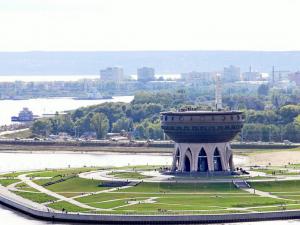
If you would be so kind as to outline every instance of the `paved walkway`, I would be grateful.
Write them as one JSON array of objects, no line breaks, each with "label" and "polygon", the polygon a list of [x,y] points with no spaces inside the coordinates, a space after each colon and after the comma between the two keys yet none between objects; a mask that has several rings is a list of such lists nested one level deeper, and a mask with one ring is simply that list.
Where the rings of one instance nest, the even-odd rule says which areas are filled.
[{"label": "paved walkway", "polygon": [[7,189],[7,188],[0,185],[0,195],[1,195],[12,200],[17,203],[27,206],[31,208],[35,208],[35,209],[43,211],[59,212],[61,212],[53,209],[51,209],[45,206],[40,204],[24,198],[15,194]]},{"label": "paved walkway", "polygon": [[71,198],[68,198],[64,196],[60,195],[45,188],[31,181],[31,180],[28,176],[27,178],[27,174],[23,174],[18,176],[18,178],[24,182],[24,183],[33,188],[39,191],[48,195],[56,198],[60,200],[65,201],[72,204],[82,208],[84,208],[92,210],[99,210],[99,208],[92,207],[83,203],[77,201]]}]

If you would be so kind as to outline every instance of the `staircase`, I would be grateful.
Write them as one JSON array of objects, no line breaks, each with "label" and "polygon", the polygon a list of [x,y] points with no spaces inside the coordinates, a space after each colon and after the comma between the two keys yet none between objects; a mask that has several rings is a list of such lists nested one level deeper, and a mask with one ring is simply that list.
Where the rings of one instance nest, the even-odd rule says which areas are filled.
[{"label": "staircase", "polygon": [[244,180],[234,180],[233,183],[237,188],[242,189],[246,189],[251,188],[249,184]]}]

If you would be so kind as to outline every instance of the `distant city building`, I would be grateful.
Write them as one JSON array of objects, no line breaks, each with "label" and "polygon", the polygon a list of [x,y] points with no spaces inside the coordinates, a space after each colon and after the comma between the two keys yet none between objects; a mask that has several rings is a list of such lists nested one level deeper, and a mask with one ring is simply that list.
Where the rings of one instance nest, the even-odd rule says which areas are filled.
[{"label": "distant city building", "polygon": [[300,86],[300,71],[294,73],[292,73],[288,75],[289,80],[295,82],[297,86]]},{"label": "distant city building", "polygon": [[154,68],[146,67],[141,67],[143,68],[138,68],[137,73],[137,80],[139,81],[146,82],[155,80],[155,72]]},{"label": "distant city building", "polygon": [[100,71],[100,80],[106,82],[116,82],[118,83],[124,80],[124,73],[123,68],[119,67],[109,67]]},{"label": "distant city building", "polygon": [[241,75],[240,68],[232,65],[228,66],[230,67],[224,67],[223,75],[223,79],[221,80],[224,80],[226,82],[231,82],[240,81],[241,79]]},{"label": "distant city building", "polygon": [[186,81],[187,82],[195,82],[205,84],[210,83],[212,82],[214,78],[214,74],[210,72],[201,72],[191,71],[193,72],[183,73],[181,75],[182,79]]},{"label": "distant city building", "polygon": [[257,81],[262,80],[262,76],[261,73],[257,72],[254,72],[250,71],[248,72],[244,72],[242,75],[242,80],[245,81]]}]

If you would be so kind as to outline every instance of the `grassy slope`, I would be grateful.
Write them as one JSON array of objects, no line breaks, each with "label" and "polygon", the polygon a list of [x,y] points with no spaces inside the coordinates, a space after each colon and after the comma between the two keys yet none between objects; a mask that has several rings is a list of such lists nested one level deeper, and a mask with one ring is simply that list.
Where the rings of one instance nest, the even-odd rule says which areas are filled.
[{"label": "grassy slope", "polygon": [[151,178],[151,176],[147,176],[140,174],[142,173],[136,172],[112,172],[107,175],[112,175],[119,178],[132,179],[140,179]]},{"label": "grassy slope", "polygon": [[7,186],[9,185],[20,181],[19,179],[0,179],[0,183],[1,185],[6,187]]},{"label": "grassy slope", "polygon": [[48,170],[37,172],[34,173],[29,175],[31,177],[46,177],[63,176],[75,175],[77,174],[94,170],[97,170],[97,168],[93,168],[95,167],[91,168],[80,168],[62,169],[52,170]]},{"label": "grassy slope", "polygon": [[142,183],[138,185],[129,189],[126,189],[126,192],[149,192],[147,193],[172,192],[183,193],[187,192],[191,193],[192,192],[205,192],[209,193],[224,192],[230,192],[241,193],[242,191],[238,189],[231,183],[197,183],[193,184],[177,183]]},{"label": "grassy slope", "polygon": [[15,191],[14,193],[22,197],[38,203],[43,203],[52,201],[57,200],[57,199],[53,197],[43,193],[35,193],[25,192]]},{"label": "grassy slope", "polygon": [[[55,184],[44,187],[55,192],[94,192],[102,190],[107,189],[107,188],[97,186],[101,184],[101,181],[85,179],[77,177],[75,178],[69,179],[65,181]],[[52,179],[42,179],[40,180],[36,180],[35,182],[40,185],[41,185],[50,181]]]},{"label": "grassy slope", "polygon": [[88,211],[88,209],[82,208],[72,204],[64,201],[59,201],[61,202],[57,202],[49,204],[47,206],[54,209],[59,210],[65,209],[66,210],[69,212],[81,212]]},{"label": "grassy slope", "polygon": [[297,180],[293,181],[276,181],[270,182],[272,181],[266,182],[250,182],[251,187],[252,187],[258,190],[269,192],[300,192],[300,180]]}]

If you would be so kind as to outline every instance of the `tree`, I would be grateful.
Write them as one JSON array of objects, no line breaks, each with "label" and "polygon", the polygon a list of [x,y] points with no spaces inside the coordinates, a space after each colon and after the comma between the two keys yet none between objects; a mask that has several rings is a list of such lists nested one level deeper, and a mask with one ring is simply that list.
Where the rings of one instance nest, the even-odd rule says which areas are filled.
[{"label": "tree", "polygon": [[31,128],[32,132],[33,133],[38,135],[47,136],[51,133],[51,122],[48,120],[38,120],[34,122]]},{"label": "tree", "polygon": [[257,92],[258,90],[258,95],[263,96],[267,96],[269,92],[269,86],[266,84],[261,84],[258,88]]},{"label": "tree", "polygon": [[94,129],[94,130],[96,133],[97,140],[105,137],[108,131],[109,127],[109,121],[106,115],[102,113],[95,113],[92,118],[91,120],[91,124]]},{"label": "tree", "polygon": [[300,113],[300,106],[298,105],[286,105],[282,107],[281,107],[279,111],[279,113],[283,120],[287,123],[293,122],[295,117],[297,117]]},{"label": "tree", "polygon": [[121,132],[123,130],[127,131],[131,131],[133,128],[133,124],[132,120],[124,117],[122,117],[122,118],[118,120],[114,123],[113,122],[112,128],[112,132]]}]

